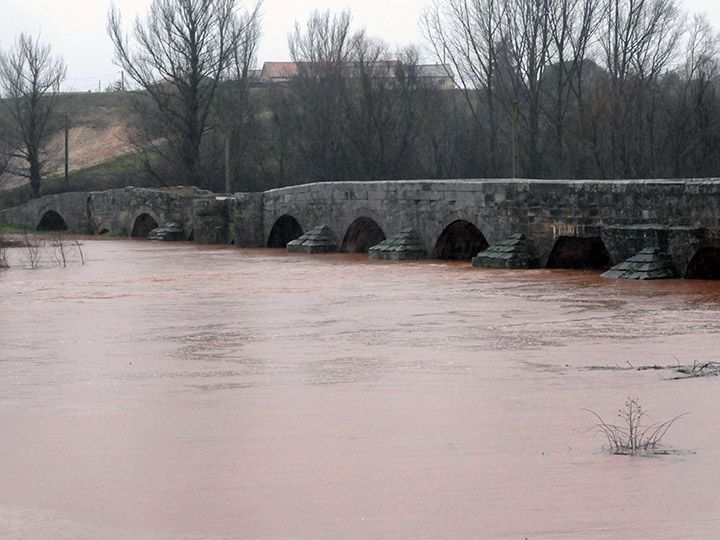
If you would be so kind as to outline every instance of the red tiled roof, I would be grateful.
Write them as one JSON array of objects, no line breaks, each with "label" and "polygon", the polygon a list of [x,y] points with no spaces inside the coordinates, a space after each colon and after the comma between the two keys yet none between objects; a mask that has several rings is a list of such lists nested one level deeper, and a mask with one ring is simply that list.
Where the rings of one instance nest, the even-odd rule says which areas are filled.
[{"label": "red tiled roof", "polygon": [[[286,81],[298,76],[303,66],[312,66],[312,63],[280,62],[265,62],[260,75],[260,80],[267,82],[274,81]],[[433,64],[429,65],[417,65],[417,75],[422,78],[452,79],[452,70],[447,66],[439,64]],[[395,77],[395,68],[402,64],[397,60],[379,60],[369,64],[375,77],[387,78],[391,78]],[[348,62],[344,68],[346,76],[350,77],[357,76],[358,66],[358,62]]]},{"label": "red tiled roof", "polygon": [[265,80],[282,79],[292,78],[299,74],[299,67],[297,63],[293,62],[265,62],[261,72],[261,79]]}]

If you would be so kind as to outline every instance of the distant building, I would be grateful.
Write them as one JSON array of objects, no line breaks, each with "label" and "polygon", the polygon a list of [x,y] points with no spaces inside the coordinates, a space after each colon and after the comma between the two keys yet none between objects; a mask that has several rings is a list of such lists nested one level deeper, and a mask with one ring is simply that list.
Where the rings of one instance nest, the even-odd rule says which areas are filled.
[{"label": "distant building", "polygon": [[455,87],[454,80],[454,74],[450,66],[446,64],[426,64],[417,66],[417,75],[419,79],[434,83],[434,84],[443,89],[452,89]]},{"label": "distant building", "polygon": [[265,62],[261,71],[259,79],[261,82],[270,83],[284,83],[288,82],[299,74],[299,67],[297,63],[293,62]]},{"label": "distant building", "polygon": [[[287,83],[299,75],[303,66],[311,67],[312,63],[280,62],[265,62],[256,80],[262,84],[274,83],[279,84]],[[416,75],[419,80],[428,82],[442,89],[452,89],[454,85],[452,69],[448,65],[438,64],[415,65]],[[377,61],[371,64],[374,78],[393,79],[398,76],[398,71],[403,65],[397,60]],[[358,63],[349,63],[344,67],[347,78],[354,78],[359,76]]]}]

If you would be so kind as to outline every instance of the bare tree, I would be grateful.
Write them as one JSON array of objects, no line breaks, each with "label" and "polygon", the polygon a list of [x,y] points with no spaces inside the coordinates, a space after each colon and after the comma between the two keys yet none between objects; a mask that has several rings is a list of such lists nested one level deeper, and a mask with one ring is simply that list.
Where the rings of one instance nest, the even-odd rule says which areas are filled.
[{"label": "bare tree", "polygon": [[423,114],[421,107],[423,88],[418,75],[418,51],[411,47],[396,52],[396,59],[392,59],[389,48],[382,42],[360,34],[353,39],[351,62],[347,67],[346,76],[344,114],[345,119],[343,132],[348,144],[348,152],[354,162],[356,178],[375,180],[412,177],[416,175],[418,161],[414,154]]},{"label": "bare tree", "polygon": [[[14,151],[17,145],[10,142],[10,141],[6,131],[5,134],[0,136],[0,186],[7,180],[10,161],[13,157]],[[0,120],[0,128],[3,128],[5,122]]]},{"label": "bare tree", "polygon": [[[49,130],[49,120],[55,107],[60,86],[66,75],[66,67],[62,59],[52,56],[50,46],[41,44],[39,38],[34,38],[22,33],[8,52],[0,52],[0,103],[6,112],[0,134],[5,146],[13,149],[8,157],[16,158],[10,161],[12,173],[29,179],[33,197],[39,197],[44,164],[43,160],[42,147]],[[7,158],[3,163],[8,164]],[[16,162],[19,166],[13,167]]]},{"label": "bare tree", "polygon": [[222,147],[224,156],[216,161],[224,163],[224,190],[230,192],[236,188],[236,179],[241,178],[246,182],[241,188],[246,191],[249,187],[248,177],[256,175],[255,166],[257,159],[253,154],[255,141],[259,130],[257,123],[257,106],[251,99],[251,70],[255,65],[257,49],[260,35],[260,17],[254,17],[247,21],[238,23],[248,25],[242,38],[234,49],[227,72],[218,89],[218,94],[209,123],[213,126],[215,146]]},{"label": "bare tree", "polygon": [[501,173],[499,133],[500,129],[497,67],[498,53],[497,49],[502,40],[503,24],[508,6],[505,0],[436,0],[421,18],[421,28],[437,60],[443,64],[450,63],[454,70],[458,87],[463,91],[470,111],[484,135],[482,139],[487,140],[486,150],[489,163],[489,175],[496,176]]},{"label": "bare tree", "polygon": [[700,176],[711,176],[717,173],[718,162],[718,147],[720,143],[720,102],[717,95],[718,85],[720,78],[720,38],[712,28],[705,15],[697,15],[689,27],[684,57],[685,61],[675,72],[664,81],[663,94],[669,117],[669,124],[666,131],[668,140],[670,161],[668,167],[676,178],[683,175]]},{"label": "bare tree", "polygon": [[[588,167],[583,158],[583,120],[585,116],[585,75],[591,62],[589,56],[591,47],[597,38],[597,33],[606,0],[551,0],[551,33],[553,45],[553,58],[552,73],[554,77],[552,88],[548,89],[551,93],[548,116],[554,132],[554,144],[550,156],[556,172],[564,176],[570,174],[583,176]],[[570,112],[574,112],[574,122],[569,122]],[[571,138],[568,133],[569,128],[575,136]]]},{"label": "bare tree", "polygon": [[241,15],[237,14],[237,0],[154,0],[144,20],[138,17],[135,21],[132,41],[124,34],[120,13],[114,5],[110,8],[107,29],[115,48],[115,60],[148,95],[157,114],[161,128],[160,137],[152,137],[158,133],[149,133],[147,144],[153,143],[153,150],[166,165],[179,164],[176,172],[184,182],[193,185],[202,185],[201,148],[203,138],[209,128],[208,121],[218,86],[233,66],[239,49],[254,50],[254,44],[258,37],[259,3]]},{"label": "bare tree", "polygon": [[654,164],[655,160],[651,150],[654,143],[655,88],[660,76],[670,67],[682,32],[682,17],[676,0],[609,0],[605,18],[606,27],[599,37],[608,76],[608,86],[605,90],[609,99],[607,136],[610,140],[608,174],[615,177],[632,177],[647,174],[644,164]]},{"label": "bare tree", "polygon": [[353,43],[359,39],[363,32],[351,33],[352,14],[347,10],[335,15],[328,12],[313,11],[303,27],[298,21],[288,40],[291,57],[298,67],[298,72],[291,82],[290,89],[297,114],[296,124],[304,123],[302,136],[298,141],[300,147],[298,154],[305,163],[304,168],[313,180],[341,180],[346,178],[349,160],[347,146],[343,144],[347,75],[347,67],[352,59]]},{"label": "bare tree", "polygon": [[[507,56],[505,60],[510,89],[504,94],[519,106],[520,117],[524,120],[525,125],[523,141],[526,149],[527,161],[524,172],[531,177],[541,177],[540,147],[541,135],[542,100],[545,81],[545,73],[551,61],[551,47],[552,41],[550,0],[507,0],[507,7],[505,14],[504,39],[506,43],[505,51]],[[509,109],[512,105],[508,102],[505,109]]]}]

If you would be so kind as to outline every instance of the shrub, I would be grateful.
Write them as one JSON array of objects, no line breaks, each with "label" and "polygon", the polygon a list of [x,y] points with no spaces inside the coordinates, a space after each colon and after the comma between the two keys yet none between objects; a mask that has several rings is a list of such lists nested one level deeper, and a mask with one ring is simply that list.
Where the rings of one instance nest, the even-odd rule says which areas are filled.
[{"label": "shrub", "polygon": [[583,409],[593,414],[599,422],[593,427],[606,436],[610,452],[614,454],[633,455],[656,452],[663,438],[674,422],[689,413],[682,414],[662,422],[658,422],[648,425],[643,425],[642,420],[645,415],[638,398],[632,398],[628,397],[625,403],[625,408],[618,410],[618,418],[622,419],[619,425],[607,423],[600,415],[590,409]]}]

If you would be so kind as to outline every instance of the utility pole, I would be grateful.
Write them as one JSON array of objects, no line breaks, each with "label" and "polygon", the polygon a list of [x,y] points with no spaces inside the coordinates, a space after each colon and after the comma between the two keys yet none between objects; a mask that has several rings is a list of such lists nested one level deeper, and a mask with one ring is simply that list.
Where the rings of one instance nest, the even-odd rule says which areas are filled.
[{"label": "utility pole", "polygon": [[64,176],[65,184],[69,186],[69,123],[68,116],[64,114]]},{"label": "utility pole", "polygon": [[231,152],[231,132],[232,131],[228,130],[225,135],[224,156],[225,180],[225,193],[232,193],[232,175]]},{"label": "utility pole", "polygon": [[519,107],[519,103],[516,99],[512,103],[512,176],[513,180],[516,179],[517,167],[517,128]]},{"label": "utility pole", "polygon": [[125,92],[125,82],[124,71],[121,71],[121,91]]}]

